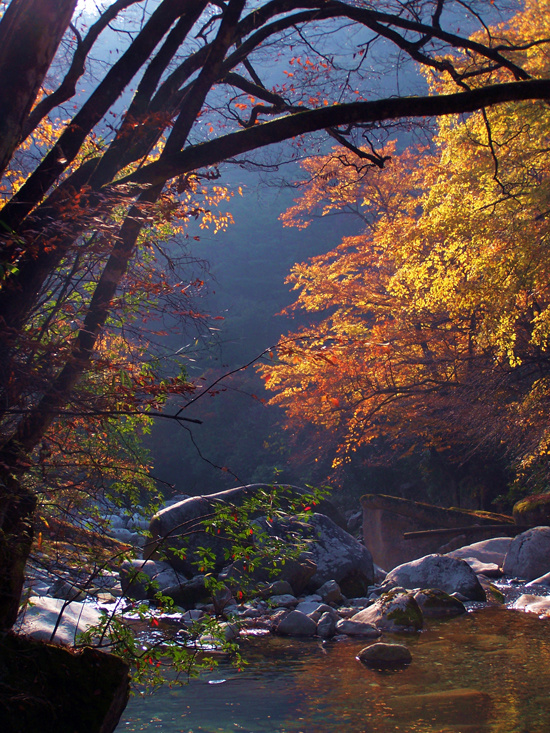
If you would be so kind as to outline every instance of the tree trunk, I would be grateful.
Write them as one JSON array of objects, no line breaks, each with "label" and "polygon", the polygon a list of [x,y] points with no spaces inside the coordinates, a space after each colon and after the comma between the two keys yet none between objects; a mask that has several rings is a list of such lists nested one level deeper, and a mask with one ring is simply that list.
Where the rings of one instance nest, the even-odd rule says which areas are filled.
[{"label": "tree trunk", "polygon": [[69,24],[76,5],[76,0],[13,0],[8,6],[0,24],[0,67],[2,71],[0,78],[0,175],[4,171],[21,138],[23,127],[62,38]]},{"label": "tree trunk", "polygon": [[0,632],[11,628],[16,621],[23,587],[25,567],[30,551],[33,539],[33,523],[37,500],[34,494],[22,487],[14,475],[2,470],[0,481]]}]

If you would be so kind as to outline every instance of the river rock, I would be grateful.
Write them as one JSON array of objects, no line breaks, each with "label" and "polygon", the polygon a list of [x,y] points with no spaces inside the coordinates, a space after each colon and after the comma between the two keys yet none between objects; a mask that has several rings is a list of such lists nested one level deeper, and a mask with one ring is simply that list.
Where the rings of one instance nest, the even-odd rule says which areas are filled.
[{"label": "river rock", "polygon": [[530,613],[534,613],[540,616],[550,616],[550,597],[544,597],[527,594],[522,595],[513,603],[512,608],[516,610],[521,610]]},{"label": "river rock", "polygon": [[332,579],[325,582],[322,586],[317,589],[317,593],[320,595],[325,603],[335,603],[337,604],[342,602],[343,598],[342,592],[339,585],[335,580]]},{"label": "river rock", "polygon": [[336,623],[336,628],[335,630],[337,634],[345,634],[349,636],[359,636],[373,638],[380,636],[381,632],[372,624],[355,618],[354,616],[352,619],[342,619]]},{"label": "river rock", "polygon": [[508,550],[512,541],[512,537],[500,537],[496,538],[484,540],[456,549],[446,554],[457,559],[474,558],[482,563],[493,563],[502,568]]},{"label": "river rock", "polygon": [[294,595],[290,594],[286,594],[282,595],[274,595],[269,598],[269,604],[273,607],[285,607],[287,608],[296,606],[298,603],[298,599]]},{"label": "river rock", "polygon": [[[98,624],[101,618],[100,611],[91,605],[78,602],[67,602],[63,600],[44,596],[38,597],[30,597],[28,605],[22,610],[14,627],[17,633],[28,635],[37,640],[50,641],[57,644],[74,645],[79,634]],[[52,637],[55,628],[55,635]]]},{"label": "river rock", "polygon": [[391,632],[408,632],[421,630],[423,626],[423,619],[422,612],[412,592],[400,588],[396,588],[385,593],[370,606],[358,612],[351,617],[351,621],[368,623],[381,630]]},{"label": "river rock", "polygon": [[550,587],[550,573],[546,573],[546,574],[529,582],[525,586],[526,588],[533,587]]},{"label": "river rock", "polygon": [[528,530],[516,536],[511,543],[504,563],[503,570],[506,576],[518,577],[531,581],[550,572],[550,526],[540,526]]},{"label": "river rock", "polygon": [[485,593],[475,573],[464,560],[452,558],[447,555],[432,554],[399,566],[390,571],[382,585],[383,590],[395,587],[400,587],[409,589],[426,588],[438,588],[450,594],[457,592],[469,600],[486,601]]},{"label": "river rock", "polygon": [[466,608],[462,602],[456,598],[436,588],[437,589],[427,589],[418,591],[414,593],[414,597],[420,608],[425,618],[445,618],[460,615],[466,612]]},{"label": "river rock", "polygon": [[374,572],[372,559],[369,550],[324,514],[313,513],[307,522],[292,517],[267,523],[264,518],[260,522],[261,529],[270,534],[272,533],[283,538],[297,538],[306,542],[310,553],[316,565],[316,572],[311,578],[308,587],[315,590],[332,580],[338,584],[343,594],[352,596],[364,594],[369,586],[373,584]]},{"label": "river rock", "polygon": [[337,621],[338,617],[329,612],[326,612],[322,614],[317,623],[317,635],[323,638],[331,638],[335,633]]},{"label": "river rock", "polygon": [[316,634],[317,628],[317,624],[311,618],[299,611],[295,610],[285,613],[275,625],[273,630],[276,634],[288,636],[312,636]]},{"label": "river rock", "polygon": [[138,600],[152,599],[160,591],[164,592],[168,588],[176,586],[185,580],[185,575],[176,572],[168,563],[134,559],[122,563],[119,571],[122,591],[125,596]]},{"label": "river rock", "polygon": [[[149,559],[155,552],[165,553],[173,567],[190,577],[198,573],[201,565],[199,548],[204,547],[212,552],[216,571],[220,572],[226,563],[227,551],[232,544],[224,538],[222,530],[219,536],[205,531],[204,522],[211,519],[216,509],[242,505],[248,500],[261,497],[272,492],[273,484],[251,484],[216,493],[192,497],[162,509],[153,516],[150,523],[150,530],[152,538],[144,553]],[[305,489],[286,485],[276,486],[280,491],[282,507],[289,502],[284,497],[294,500],[307,493]],[[323,499],[318,506],[319,510],[333,517],[341,526],[345,526],[345,521],[331,502]],[[251,518],[262,512],[260,508]]]},{"label": "river rock", "polygon": [[197,603],[205,603],[211,600],[212,595],[209,589],[206,587],[204,575],[197,575],[190,579],[182,581],[175,585],[167,587],[163,589],[163,594],[171,598],[179,606],[185,609],[193,609]]},{"label": "river rock", "polygon": [[377,669],[386,669],[406,666],[412,662],[412,655],[406,646],[399,644],[382,643],[378,642],[363,649],[359,652],[356,658],[367,666]]}]

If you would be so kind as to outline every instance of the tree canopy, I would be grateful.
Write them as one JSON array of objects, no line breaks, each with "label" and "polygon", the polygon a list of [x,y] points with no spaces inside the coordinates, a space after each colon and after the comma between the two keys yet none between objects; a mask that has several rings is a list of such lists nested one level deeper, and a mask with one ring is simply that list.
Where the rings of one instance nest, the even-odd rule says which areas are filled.
[{"label": "tree canopy", "polygon": [[[295,156],[314,149],[309,133],[326,133],[376,171],[388,163],[379,143],[385,127],[397,121],[469,112],[519,100],[548,100],[550,80],[530,61],[548,46],[543,23],[533,34],[513,36],[489,27],[483,16],[499,12],[498,0],[420,0],[409,4],[322,0],[230,0],[218,3],[193,0],[119,0],[103,4],[89,27],[85,16],[74,15],[75,0],[11,0],[0,23],[0,92],[2,199],[0,214],[0,329],[1,419],[0,474],[5,487],[0,496],[1,537],[0,624],[10,626],[17,608],[36,497],[26,478],[48,453],[44,444],[63,421],[81,415],[85,431],[123,414],[150,414],[172,392],[188,396],[193,389],[183,374],[167,377],[159,367],[129,368],[139,335],[128,339],[127,322],[139,323],[145,311],[162,310],[176,296],[187,296],[194,286],[161,262],[165,254],[160,243],[192,218],[223,227],[228,218],[212,213],[229,193],[216,183],[220,164],[273,144],[293,140]],[[405,58],[438,76],[439,84],[426,91],[405,76],[396,87],[389,82]],[[116,34],[106,59],[102,54],[101,40],[107,32]],[[196,316],[189,303],[177,306],[182,316]]]},{"label": "tree canopy", "polygon": [[[278,362],[261,367],[267,388],[277,392],[272,402],[283,405],[293,427],[313,424],[329,434],[336,466],[350,459],[357,447],[385,438],[385,446],[402,453],[427,448],[451,455],[456,464],[474,455],[507,457],[518,484],[538,489],[548,481],[549,318],[550,307],[548,246],[549,242],[550,120],[546,102],[528,101],[440,120],[430,146],[413,146],[398,155],[393,144],[382,152],[392,160],[383,171],[364,171],[359,157],[341,149],[303,162],[308,178],[303,195],[282,217],[288,226],[307,226],[311,216],[349,210],[360,217],[362,233],[345,239],[335,250],[294,267],[289,280],[299,295],[292,309],[316,315],[312,324],[282,338],[278,347]],[[550,35],[548,3],[531,2],[508,22],[490,30],[504,42],[522,48],[514,57],[531,74],[545,76],[549,68],[548,46],[534,43],[535,34]],[[449,85],[439,74],[430,82],[440,91]]]}]

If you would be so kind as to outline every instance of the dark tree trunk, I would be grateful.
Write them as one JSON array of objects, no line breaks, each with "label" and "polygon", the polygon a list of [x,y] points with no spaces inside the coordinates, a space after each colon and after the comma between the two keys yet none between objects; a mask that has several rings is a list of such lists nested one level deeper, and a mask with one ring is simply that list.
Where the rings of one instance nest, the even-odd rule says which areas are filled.
[{"label": "dark tree trunk", "polygon": [[23,127],[62,38],[69,24],[76,5],[76,0],[12,0],[7,9],[0,24],[0,67],[3,71],[0,75],[0,174],[4,171],[22,136]]}]

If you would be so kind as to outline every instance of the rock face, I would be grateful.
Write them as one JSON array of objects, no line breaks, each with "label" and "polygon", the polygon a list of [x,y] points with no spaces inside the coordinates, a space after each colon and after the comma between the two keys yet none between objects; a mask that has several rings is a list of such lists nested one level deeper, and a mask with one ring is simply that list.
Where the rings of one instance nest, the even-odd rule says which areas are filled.
[{"label": "rock face", "polygon": [[456,592],[468,600],[485,601],[486,595],[475,573],[465,561],[444,555],[432,554],[394,568],[387,576],[382,586],[385,589],[395,587],[401,587],[410,589],[425,588],[437,588],[451,594]]},{"label": "rock face", "polygon": [[344,595],[351,596],[365,595],[368,587],[374,583],[374,568],[371,554],[365,547],[325,515],[314,513],[307,523],[292,518],[276,521],[270,524],[262,520],[261,526],[264,531],[275,534],[284,538],[294,536],[307,542],[309,552],[316,566],[316,571],[307,585],[310,590],[315,590],[329,581],[335,581]]},{"label": "rock face", "polygon": [[408,648],[404,645],[383,643],[379,642],[371,645],[361,650],[356,658],[367,666],[377,669],[388,669],[406,666],[412,662],[412,656]]},{"label": "rock face", "polygon": [[389,632],[403,632],[419,631],[423,626],[423,615],[413,593],[406,591],[402,588],[397,588],[382,595],[375,603],[352,616],[350,621],[370,624],[381,630]]},{"label": "rock face", "polygon": [[8,633],[0,642],[0,678],[3,682],[0,688],[0,717],[2,733],[30,733],[36,731],[43,733],[112,733],[116,728],[129,696],[129,667],[118,657],[88,648],[76,653],[64,648]]},{"label": "rock face", "polygon": [[[217,507],[240,506],[248,499],[260,496],[262,492],[270,492],[273,487],[267,484],[252,484],[216,493],[188,498],[163,509],[153,516],[150,525],[150,531],[153,539],[145,549],[144,556],[148,558],[158,551],[166,553],[170,563],[174,568],[190,577],[199,572],[200,562],[198,547],[206,547],[213,552],[216,564],[216,570],[220,571],[226,562],[225,552],[230,546],[229,542],[221,537],[205,532],[203,523],[205,519],[211,518],[213,512]],[[345,526],[345,521],[331,502],[324,500],[318,506],[319,511],[331,516],[338,525]],[[296,498],[308,492],[298,487],[288,486],[280,486],[282,497]],[[170,551],[171,547],[184,551],[184,558]],[[284,506],[284,498],[280,501]]]},{"label": "rock face", "polygon": [[516,537],[510,545],[503,567],[505,575],[522,578],[531,581],[550,572],[550,526],[541,526],[527,530]]},{"label": "rock face", "polygon": [[[501,514],[478,513],[466,510],[446,509],[431,505],[390,496],[367,494],[361,498],[363,513],[363,535],[364,543],[370,550],[377,565],[388,571],[401,564],[438,551],[454,537],[463,535],[463,545],[474,540],[492,538],[497,534],[507,534],[494,529],[495,525],[514,527],[512,518]],[[449,527],[450,533],[414,539],[404,539],[403,534],[409,532],[440,529]],[[463,530],[475,525],[475,529]],[[453,533],[453,528],[460,530]]]}]

